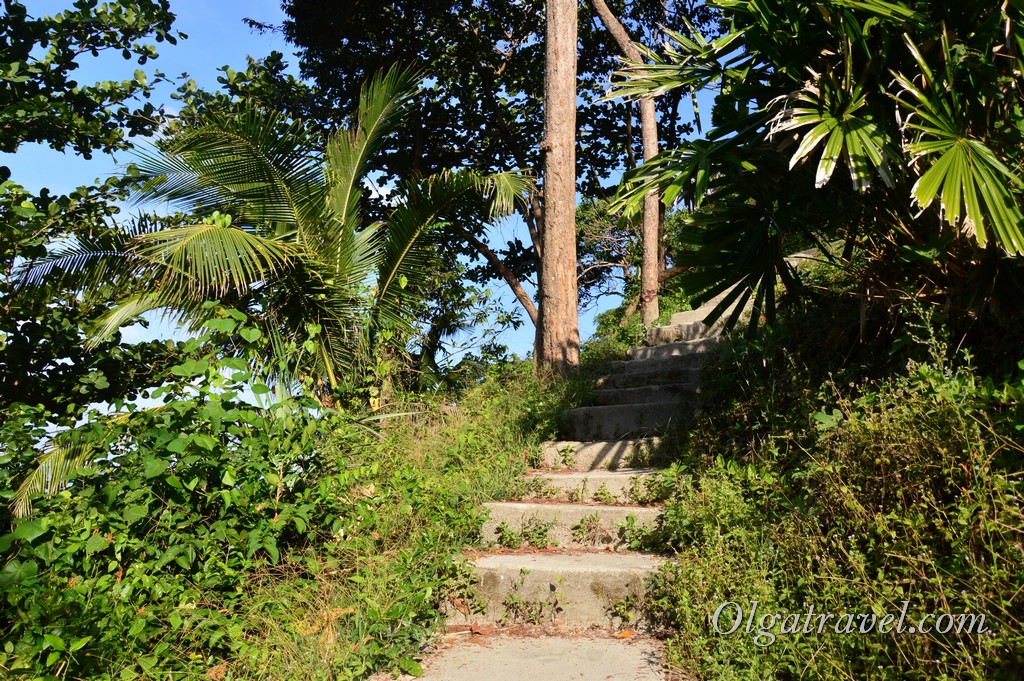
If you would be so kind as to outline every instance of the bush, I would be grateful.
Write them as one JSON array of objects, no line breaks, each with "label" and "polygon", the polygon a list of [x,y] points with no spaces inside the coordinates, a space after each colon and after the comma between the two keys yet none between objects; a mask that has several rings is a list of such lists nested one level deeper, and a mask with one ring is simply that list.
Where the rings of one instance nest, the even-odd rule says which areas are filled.
[{"label": "bush", "polygon": [[[246,385],[265,393],[247,369],[193,342],[194,358],[174,368],[178,381],[161,388],[164,404],[150,410],[122,404],[120,412],[61,436],[70,454],[90,454],[55,496],[35,495],[33,514],[23,519],[3,518],[14,530],[0,538],[4,608],[0,612],[0,669],[4,675],[23,674],[33,678],[312,679],[363,678],[380,669],[419,670],[415,659],[439,623],[438,605],[465,590],[468,574],[457,552],[477,538],[482,518],[478,502],[502,495],[524,469],[526,457],[550,431],[568,390],[563,383],[547,388],[531,378],[528,366],[512,365],[458,397],[396,406],[397,413],[358,418],[335,415],[301,398],[259,408],[237,398]],[[5,489],[14,489],[35,466],[39,439],[47,436],[34,409],[22,404],[4,423],[0,471]]]},{"label": "bush", "polygon": [[[674,475],[677,483],[654,539],[678,556],[652,583],[647,601],[655,619],[673,631],[668,647],[671,663],[703,679],[739,679],[1017,679],[1024,673],[1024,516],[1020,483],[1024,447],[1021,443],[1023,383],[1019,380],[982,380],[966,361],[956,370],[948,364],[944,345],[931,337],[929,362],[911,362],[902,374],[885,380],[820,379],[825,362],[803,353],[799,343],[776,345],[771,338],[759,345],[734,338],[720,354],[729,361],[708,372],[718,381],[701,395],[710,402],[683,443]],[[859,613],[881,615],[907,610],[907,621],[918,621],[924,613],[984,614],[990,634],[844,634],[831,631],[756,637],[760,630],[718,636],[711,621],[720,604],[734,601],[748,610],[755,600],[760,613]],[[731,393],[726,381],[738,378]]]}]

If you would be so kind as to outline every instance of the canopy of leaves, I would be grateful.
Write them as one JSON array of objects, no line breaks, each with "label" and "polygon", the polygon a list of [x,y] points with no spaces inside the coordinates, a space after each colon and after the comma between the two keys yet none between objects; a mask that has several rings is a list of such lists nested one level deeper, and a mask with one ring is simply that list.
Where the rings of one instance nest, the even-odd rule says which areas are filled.
[{"label": "canopy of leaves", "polygon": [[706,137],[665,152],[626,177],[616,205],[636,212],[650,183],[660,185],[666,202],[683,201],[694,208],[685,238],[700,248],[679,264],[696,266],[686,281],[706,299],[738,283],[729,302],[738,303],[756,290],[753,322],[775,310],[774,289],[779,276],[792,292],[800,286],[784,255],[814,243],[828,256],[838,239],[846,242],[845,254],[866,253],[862,288],[895,299],[911,296],[940,297],[959,311],[996,310],[999,293],[1014,298],[1020,289],[1014,260],[994,269],[984,263],[1024,253],[1022,155],[1024,144],[1021,3],[899,2],[832,0],[805,4],[783,0],[719,1],[711,4],[720,8],[730,30],[715,40],[677,34],[664,56],[647,51],[652,63],[630,65],[616,94],[631,97],[699,87],[718,88],[713,128]]},{"label": "canopy of leaves", "polygon": [[12,152],[23,142],[40,142],[59,150],[70,147],[88,159],[94,150],[109,151],[126,148],[125,129],[131,135],[144,134],[153,130],[156,124],[154,106],[147,102],[134,109],[132,101],[148,96],[153,85],[163,77],[158,73],[151,78],[141,69],[136,69],[130,78],[86,84],[78,82],[74,74],[83,56],[95,57],[104,52],[118,53],[141,66],[157,56],[156,47],[146,42],[150,38],[175,44],[180,34],[172,31],[174,16],[170,11],[168,0],[145,0],[129,2],[78,2],[73,8],[48,16],[32,16],[26,6],[16,0],[4,0],[4,13],[0,20],[0,82],[0,151]]}]

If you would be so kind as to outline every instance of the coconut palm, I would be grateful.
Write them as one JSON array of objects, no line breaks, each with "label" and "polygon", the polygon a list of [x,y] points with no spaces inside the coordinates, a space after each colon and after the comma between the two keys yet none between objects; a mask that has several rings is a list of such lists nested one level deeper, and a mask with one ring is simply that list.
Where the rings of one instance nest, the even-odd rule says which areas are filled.
[{"label": "coconut palm", "polygon": [[486,176],[464,170],[402,181],[388,197],[381,220],[369,221],[363,208],[369,186],[367,174],[387,135],[401,124],[417,91],[417,76],[408,70],[394,68],[370,80],[361,91],[358,108],[346,127],[330,136],[323,151],[318,136],[303,124],[272,111],[252,110],[229,116],[211,115],[207,121],[141,154],[134,170],[141,185],[133,200],[140,205],[166,204],[189,215],[207,215],[198,222],[172,225],[156,220],[144,221],[142,228],[118,233],[112,243],[82,239],[27,269],[24,279],[36,284],[59,276],[88,290],[112,284],[123,293],[95,330],[95,338],[107,337],[136,316],[155,309],[194,330],[214,315],[208,300],[245,310],[269,340],[268,360],[287,361],[285,374],[314,379],[327,393],[374,341],[380,328],[408,326],[407,304],[429,272],[434,235],[451,215],[484,221],[511,212],[518,197],[526,192],[529,180],[516,172]]},{"label": "coconut palm", "polygon": [[684,280],[704,301],[738,283],[716,314],[754,294],[757,307],[770,317],[779,276],[790,291],[799,292],[799,279],[783,257],[792,245],[845,243],[844,252],[862,251],[870,257],[864,275],[896,292],[895,282],[911,273],[951,292],[968,285],[972,261],[1024,254],[1024,189],[1020,151],[1024,142],[1024,96],[1019,75],[1024,68],[1023,3],[897,2],[878,0],[825,0],[817,3],[786,0],[717,0],[727,32],[712,42],[694,32],[679,36],[663,55],[646,50],[647,64],[629,64],[613,96],[636,98],[679,88],[718,90],[712,128],[704,138],[687,143],[626,174],[615,206],[636,213],[651,185],[659,186],[667,202],[684,201],[692,208],[686,238],[698,247],[675,264],[695,268]]}]

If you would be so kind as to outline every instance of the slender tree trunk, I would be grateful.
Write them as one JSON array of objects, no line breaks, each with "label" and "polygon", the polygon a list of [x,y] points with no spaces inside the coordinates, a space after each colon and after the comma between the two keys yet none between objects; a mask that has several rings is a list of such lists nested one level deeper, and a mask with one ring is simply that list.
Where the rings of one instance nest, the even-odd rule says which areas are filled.
[{"label": "slender tree trunk", "polygon": [[[646,326],[653,324],[659,315],[658,290],[659,271],[663,269],[659,252],[661,224],[660,209],[660,194],[655,190],[645,196],[642,223],[642,242],[641,287],[640,305],[642,322]],[[592,6],[600,20],[615,40],[623,54],[629,60],[639,62],[642,56],[623,25],[614,14],[604,0],[591,0]],[[658,153],[657,113],[654,99],[648,97],[640,100],[640,118],[644,162],[648,161]]]},{"label": "slender tree trunk", "polygon": [[575,151],[576,117],[577,5],[577,0],[548,0],[546,14],[546,57],[544,115],[545,120],[543,205],[544,215],[541,237],[540,310],[535,356],[535,369],[543,374],[549,371],[566,374],[579,367],[579,352],[577,265],[575,216],[576,208],[576,172]]}]

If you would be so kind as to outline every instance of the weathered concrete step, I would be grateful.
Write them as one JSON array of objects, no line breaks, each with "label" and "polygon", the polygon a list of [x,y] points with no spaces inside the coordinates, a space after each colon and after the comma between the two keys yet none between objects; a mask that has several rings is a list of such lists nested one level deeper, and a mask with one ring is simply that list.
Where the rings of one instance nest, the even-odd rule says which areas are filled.
[{"label": "weathered concrete step", "polygon": [[446,609],[449,624],[464,624],[474,622],[557,622],[570,627],[613,626],[620,622],[612,612],[612,607],[643,595],[645,577],[656,571],[658,560],[655,556],[633,553],[586,552],[573,554],[546,553],[485,555],[472,562],[477,576],[475,603],[469,604],[463,601],[458,609],[449,605]]},{"label": "weathered concrete step", "polygon": [[691,352],[691,353],[648,359],[641,359],[619,360],[608,362],[608,368],[612,375],[634,376],[642,374],[648,374],[660,372],[667,373],[698,370],[704,362],[705,356],[702,352]]},{"label": "weathered concrete step", "polygon": [[[721,324],[717,323],[710,327],[702,321],[703,317],[697,320],[677,321],[674,315],[669,325],[652,327],[647,333],[646,342],[648,346],[665,344],[688,340],[693,340],[720,336],[722,329]],[[689,313],[676,313],[680,315]]]},{"label": "weathered concrete step", "polygon": [[563,440],[544,443],[541,451],[540,464],[543,468],[589,471],[601,469],[616,469],[631,466],[640,466],[646,464],[661,444],[660,438],[645,438],[630,440],[592,441],[584,442]]},{"label": "weathered concrete step", "polygon": [[581,441],[617,439],[627,437],[639,437],[655,435],[671,425],[680,415],[681,406],[678,400],[659,402],[583,407],[566,410],[561,417],[562,426],[561,434],[568,438]]},{"label": "weathered concrete step", "polygon": [[693,389],[685,385],[671,384],[654,386],[636,386],[617,388],[599,388],[591,392],[590,404],[598,406],[678,401],[693,396]]},{"label": "weathered concrete step", "polygon": [[523,478],[527,487],[527,498],[555,499],[576,502],[596,501],[606,503],[644,503],[645,491],[644,481],[656,475],[655,469],[637,468],[623,468],[614,471],[600,470],[583,472],[577,471],[535,471],[528,474]]},{"label": "weathered concrete step", "polygon": [[[612,638],[609,632],[579,632],[563,627],[557,629],[561,635],[553,637],[550,625],[536,627],[537,631],[523,632],[520,624],[512,635],[501,635],[501,628],[488,636],[450,636],[439,650],[423,660],[424,674],[419,678],[423,681],[519,681],[578,681],[582,679],[612,679],[620,681],[664,681],[666,677],[662,664],[662,650],[658,641],[647,637]],[[370,681],[393,681],[393,674],[382,672],[372,677]],[[415,677],[402,674],[396,681],[414,681]]]},{"label": "weathered concrete step", "polygon": [[656,507],[620,506],[575,503],[505,502],[492,502],[484,505],[491,514],[482,529],[483,540],[512,548],[519,548],[516,538],[539,548],[550,545],[571,548],[603,546],[617,546],[625,544],[620,526],[628,523],[628,517],[634,518],[633,526],[637,528],[652,528],[662,510]]},{"label": "weathered concrete step", "polygon": [[[696,389],[699,383],[699,369],[696,362],[691,362],[692,366],[670,371],[661,370],[639,371],[621,371],[600,377],[594,382],[595,388],[602,389],[631,388],[655,388],[666,386],[684,391]],[[643,365],[648,362],[638,361],[635,364]]]},{"label": "weathered concrete step", "polygon": [[719,342],[718,338],[710,337],[693,340],[687,340],[647,347],[634,348],[627,353],[633,360],[643,360],[660,359],[670,357],[700,354],[714,347]]}]

